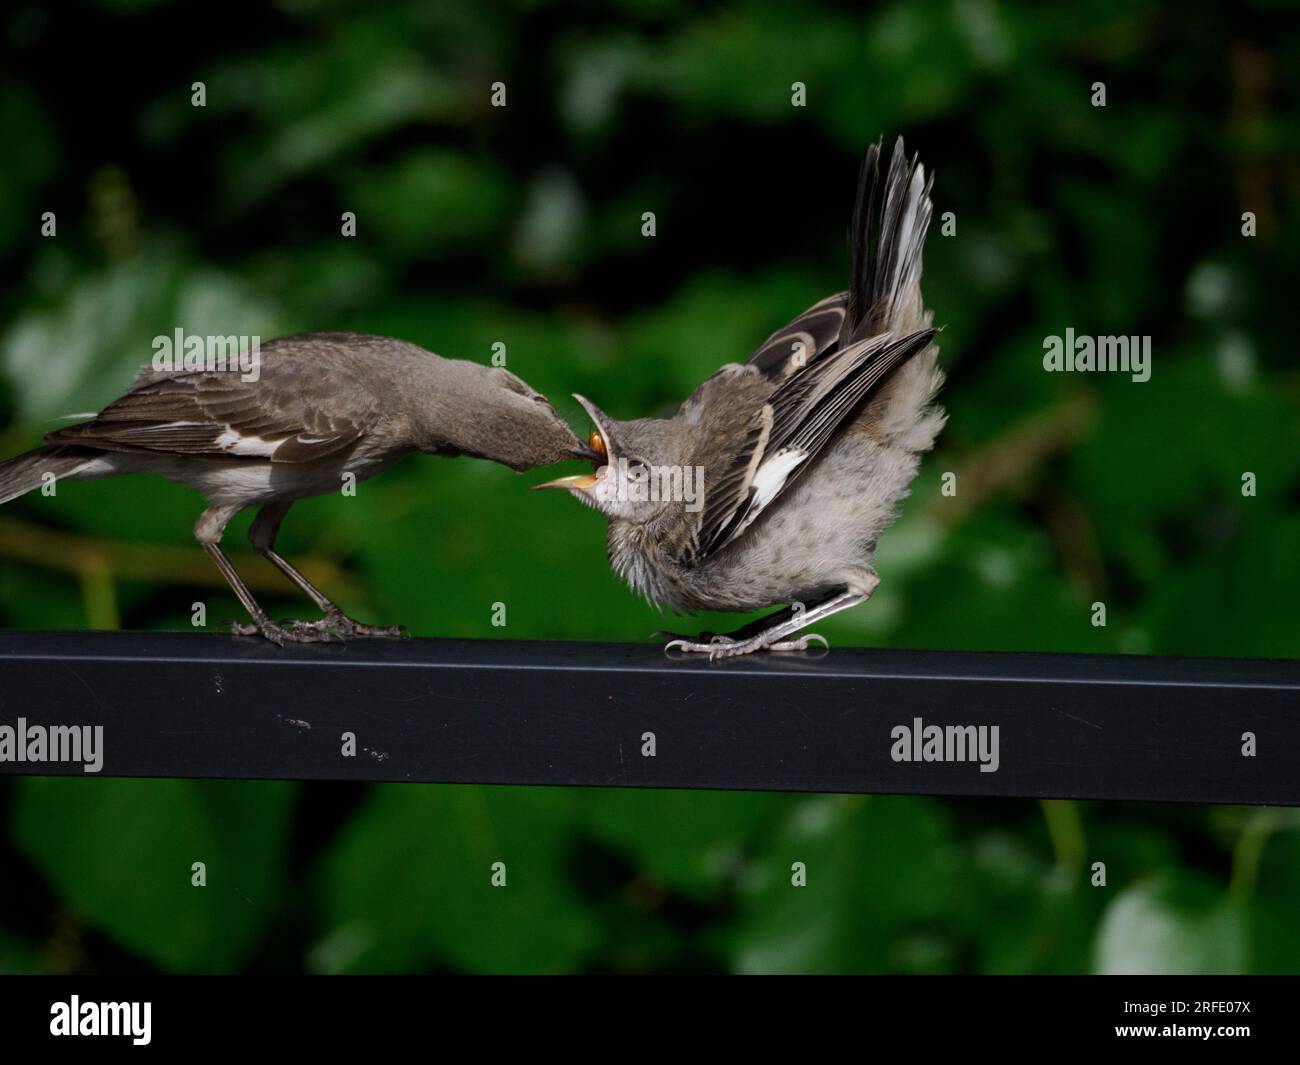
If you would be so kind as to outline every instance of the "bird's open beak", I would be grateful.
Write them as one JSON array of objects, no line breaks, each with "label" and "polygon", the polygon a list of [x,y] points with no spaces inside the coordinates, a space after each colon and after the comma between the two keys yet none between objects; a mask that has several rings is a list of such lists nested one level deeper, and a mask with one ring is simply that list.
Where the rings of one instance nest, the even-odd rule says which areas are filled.
[{"label": "bird's open beak", "polygon": [[592,474],[571,475],[532,486],[536,488],[555,488],[584,491],[594,488],[598,481],[600,470],[614,460],[609,429],[609,419],[601,410],[583,396],[575,394],[574,398],[583,406],[596,426],[596,432],[593,436],[594,442],[600,445],[600,450],[588,443],[581,443],[582,453],[575,449],[575,454],[593,463],[595,470]]},{"label": "bird's open beak", "polygon": [[594,442],[598,448],[597,464],[602,465],[616,461],[616,440],[613,438],[611,420],[599,407],[579,394],[574,394],[574,398],[580,403],[592,420],[599,439]]},{"label": "bird's open beak", "polygon": [[552,488],[586,490],[594,487],[598,479],[595,474],[578,474],[559,478],[533,486],[534,489]]}]

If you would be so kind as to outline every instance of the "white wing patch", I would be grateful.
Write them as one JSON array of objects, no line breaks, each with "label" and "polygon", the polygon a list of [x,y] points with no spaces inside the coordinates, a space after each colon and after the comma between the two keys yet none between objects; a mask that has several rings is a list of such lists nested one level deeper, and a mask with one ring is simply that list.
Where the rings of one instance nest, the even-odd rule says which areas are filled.
[{"label": "white wing patch", "polygon": [[270,458],[275,451],[284,441],[280,440],[269,440],[256,436],[247,436],[228,426],[215,440],[215,446],[231,454],[244,457],[253,457]]},{"label": "white wing patch", "polygon": [[751,482],[751,495],[745,514],[728,537],[728,541],[736,538],[757,518],[771,501],[778,496],[791,475],[809,456],[808,451],[795,447],[784,447],[762,461]]},{"label": "white wing patch", "polygon": [[751,486],[755,496],[751,505],[761,509],[778,494],[793,471],[808,458],[808,452],[798,447],[787,447],[779,450],[771,456],[764,459],[755,474]]}]

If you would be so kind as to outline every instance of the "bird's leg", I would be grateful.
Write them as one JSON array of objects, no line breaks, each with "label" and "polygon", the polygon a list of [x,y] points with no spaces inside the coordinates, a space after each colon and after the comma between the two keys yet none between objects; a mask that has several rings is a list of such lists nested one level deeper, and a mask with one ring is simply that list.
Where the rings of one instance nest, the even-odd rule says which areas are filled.
[{"label": "bird's leg", "polygon": [[665,646],[664,651],[676,649],[688,652],[709,654],[710,660],[747,654],[758,650],[781,651],[807,650],[809,640],[819,640],[825,646],[826,640],[818,634],[806,633],[794,639],[790,638],[808,625],[866,601],[879,583],[879,577],[868,569],[861,580],[802,611],[789,608],[747,626],[728,636],[715,636],[706,642],[701,640],[674,639]]},{"label": "bird's leg", "polygon": [[235,635],[260,635],[282,647],[285,641],[320,642],[337,638],[330,634],[297,634],[271,621],[220,547],[219,543],[226,525],[239,508],[213,506],[200,516],[195,528],[196,537],[253,620],[252,624],[231,622],[231,632]]},{"label": "bird's leg", "polygon": [[296,638],[270,620],[219,546],[226,525],[240,508],[212,506],[204,512],[197,521],[194,530],[196,538],[222,574],[245,609],[253,619],[253,624],[232,623],[231,630],[234,635],[261,635],[279,645]]},{"label": "bird's leg", "polygon": [[291,504],[287,502],[265,504],[259,511],[248,534],[254,548],[276,567],[316,604],[325,616],[317,621],[286,621],[287,629],[305,639],[312,633],[324,633],[335,632],[345,636],[359,637],[402,638],[407,634],[401,626],[386,627],[372,626],[356,621],[345,614],[301,573],[274,550],[274,542],[281,522]]},{"label": "bird's leg", "polygon": [[707,644],[716,640],[741,641],[765,631],[772,626],[793,616],[793,608],[788,607],[748,623],[730,633],[722,634],[706,631],[691,635],[662,630],[654,632],[653,636],[673,641],[681,641],[691,644]]},{"label": "bird's leg", "polygon": [[214,543],[202,543],[204,549],[212,559],[246,610],[254,620],[250,623],[231,622],[231,632],[235,635],[261,635],[280,646],[287,640],[293,640],[297,638],[273,622],[257,602],[220,547]]},{"label": "bird's leg", "polygon": [[314,622],[294,621],[287,624],[292,631],[333,630],[347,636],[359,637],[402,638],[406,636],[406,630],[401,626],[382,627],[364,624],[346,615],[285,559],[273,550],[263,551],[264,556],[316,603],[325,616]]},{"label": "bird's leg", "polygon": [[801,612],[786,609],[745,626],[732,634],[711,636],[703,635],[695,639],[677,638],[664,645],[665,652],[674,650],[707,654],[711,660],[742,655],[761,650],[776,651],[808,650],[809,640],[817,640],[826,645],[824,637],[814,633],[806,633],[796,639],[788,639],[805,626],[841,610],[860,604],[867,597],[855,592],[843,591]]}]

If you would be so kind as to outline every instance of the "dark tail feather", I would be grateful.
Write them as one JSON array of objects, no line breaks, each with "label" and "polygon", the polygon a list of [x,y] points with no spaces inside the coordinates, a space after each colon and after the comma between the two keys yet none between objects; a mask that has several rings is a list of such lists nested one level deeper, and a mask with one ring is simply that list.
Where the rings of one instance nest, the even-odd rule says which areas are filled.
[{"label": "dark tail feather", "polygon": [[850,343],[871,299],[871,249],[872,221],[876,213],[876,191],[879,175],[879,159],[881,146],[879,141],[870,146],[859,171],[858,188],[849,234],[851,273],[846,316],[841,326],[840,346],[845,347]]},{"label": "dark tail feather", "polygon": [[41,487],[47,480],[47,473],[57,480],[70,475],[87,462],[89,456],[84,450],[57,446],[43,446],[35,449],[0,464],[0,505]]},{"label": "dark tail feather", "polygon": [[841,330],[841,346],[887,331],[906,333],[921,327],[916,317],[921,313],[919,291],[923,246],[931,215],[930,182],[916,155],[908,162],[901,137],[896,141],[881,196],[879,173],[880,144],[871,145],[860,170],[858,190],[850,231],[851,283],[846,317]]}]

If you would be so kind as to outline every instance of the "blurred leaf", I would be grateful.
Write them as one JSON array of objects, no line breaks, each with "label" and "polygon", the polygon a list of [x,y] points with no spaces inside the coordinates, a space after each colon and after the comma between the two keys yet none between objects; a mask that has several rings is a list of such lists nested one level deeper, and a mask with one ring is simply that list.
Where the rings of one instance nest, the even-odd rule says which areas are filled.
[{"label": "blurred leaf", "polygon": [[58,225],[66,227],[73,221],[58,209],[62,206],[51,196],[43,203],[37,202],[37,196],[56,165],[57,153],[55,136],[43,107],[31,92],[9,85],[0,87],[0,128],[10,131],[10,136],[22,142],[22,150],[11,152],[5,166],[0,168],[0,258],[6,257],[19,245],[34,242],[40,232],[41,213],[54,210]]},{"label": "blurred leaf", "polygon": [[[893,969],[897,951],[906,948],[910,934],[940,920],[950,911],[956,897],[953,844],[941,806],[933,800],[916,797],[827,797],[804,800],[753,864],[744,885],[740,923],[734,934],[733,968],[744,973],[884,972]],[[807,879],[806,887],[792,886],[792,863],[804,863]]]},{"label": "blurred leaf", "polygon": [[[1114,649],[1108,631],[1091,623],[1090,603],[1063,580],[1055,565],[1056,548],[1044,531],[988,506],[949,534],[942,559],[912,578],[901,624],[890,639],[904,646],[1001,650],[1097,652]],[[1111,624],[1123,619],[1111,617]]]},{"label": "blurred leaf", "polygon": [[977,951],[976,972],[997,974],[1068,973],[1086,971],[1096,906],[1084,892],[1085,869],[1063,870],[1049,860],[1045,847],[1036,850],[1026,838],[1001,831],[990,831],[971,841],[969,867],[958,874],[968,890],[963,891],[958,919],[964,932],[971,938]]},{"label": "blurred leaf", "polygon": [[345,203],[358,214],[358,236],[364,228],[375,226],[381,245],[396,253],[424,258],[450,258],[481,241],[480,252],[490,252],[494,234],[502,228],[512,202],[510,183],[501,169],[469,160],[455,151],[420,148],[407,153],[391,166],[355,169],[345,181]]},{"label": "blurred leaf", "polygon": [[[234,137],[224,144],[230,208],[245,210],[295,176],[324,167],[340,155],[411,121],[459,117],[467,111],[468,90],[446,65],[432,66],[402,27],[381,11],[349,18],[344,27],[313,47],[273,45],[248,58],[219,63],[209,76],[212,106],[219,116],[236,110],[252,112],[254,134]],[[443,8],[443,18],[458,23],[457,30],[480,20],[470,9]],[[439,51],[447,50],[450,37],[434,38]]]},{"label": "blurred leaf", "polygon": [[1300,896],[1300,831],[1295,826],[1295,810],[1283,812],[1292,827],[1277,835],[1266,844],[1258,876],[1251,923],[1252,933],[1252,971],[1263,974],[1294,974],[1296,970],[1296,944],[1300,942],[1300,909],[1295,902]]},{"label": "blurred leaf", "polygon": [[1300,422],[1295,404],[1276,392],[1260,387],[1241,394],[1225,387],[1207,358],[1172,350],[1162,359],[1158,349],[1153,352],[1151,381],[1140,384],[1114,379],[1105,382],[1101,418],[1094,435],[1073,456],[1079,488],[1110,530],[1140,524],[1187,507],[1214,501],[1258,509],[1260,502],[1241,496],[1242,473],[1255,473],[1259,498],[1284,493],[1300,472]]},{"label": "blurred leaf", "polygon": [[87,627],[88,619],[75,579],[31,566],[0,566],[0,622],[9,627],[39,630],[72,630]]},{"label": "blurred leaf", "polygon": [[156,249],[92,275],[68,279],[54,307],[26,313],[0,335],[0,367],[15,383],[20,415],[34,427],[53,428],[57,418],[96,411],[128,388],[138,370],[153,358],[155,336],[172,337],[178,327],[187,335],[259,336],[267,340],[277,335],[274,310],[244,283],[216,269],[185,262],[177,253]]},{"label": "blurred leaf", "polygon": [[1248,926],[1242,910],[1227,899],[1223,892],[1205,879],[1189,872],[1136,884],[1121,891],[1105,911],[1097,935],[1095,971],[1102,974],[1231,974],[1246,970]]},{"label": "blurred leaf", "polygon": [[[73,908],[123,946],[165,969],[180,971],[232,971],[245,961],[280,905],[285,876],[284,855],[296,786],[273,782],[150,781],[118,779],[24,778],[13,821],[16,841]],[[206,864],[207,887],[190,886],[194,861]]]},{"label": "blurred leaf", "polygon": [[[1230,537],[1231,551],[1214,550],[1212,554],[1187,560],[1152,589],[1145,611],[1154,640],[1153,652],[1220,656],[1300,658],[1300,628],[1276,624],[1300,598],[1300,567],[1295,566],[1295,546],[1300,540],[1300,519],[1289,515],[1268,521],[1251,520],[1240,534]],[[1211,601],[1215,609],[1207,613],[1200,606]]]},{"label": "blurred leaf", "polygon": [[[740,870],[745,843],[782,806],[792,801],[772,793],[718,792],[693,792],[664,789],[596,789],[582,806],[584,827],[632,861],[638,870],[677,892],[700,898],[712,897]],[[625,753],[628,758],[642,757],[634,746]]]},{"label": "blurred leaf", "polygon": [[[571,791],[460,786],[388,785],[375,788],[366,804],[340,833],[322,872],[326,934],[317,961],[332,971],[380,971],[425,966],[438,962],[477,972],[559,972],[577,968],[599,941],[592,915],[577,903],[568,874],[569,825],[576,796]],[[492,886],[493,864],[505,864],[506,886]]]}]

